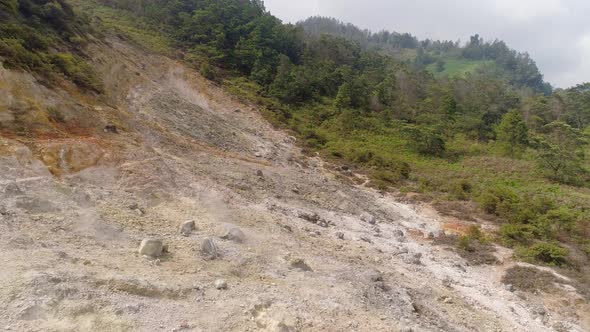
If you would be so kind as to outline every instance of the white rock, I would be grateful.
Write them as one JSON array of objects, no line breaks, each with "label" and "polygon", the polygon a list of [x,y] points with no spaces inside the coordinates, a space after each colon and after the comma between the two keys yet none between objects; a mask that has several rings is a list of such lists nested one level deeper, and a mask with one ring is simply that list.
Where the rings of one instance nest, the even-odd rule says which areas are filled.
[{"label": "white rock", "polygon": [[361,220],[370,224],[376,224],[376,220],[375,216],[374,216],[366,212],[361,214]]},{"label": "white rock", "polygon": [[225,224],[224,227],[222,234],[220,237],[223,239],[228,240],[239,243],[243,243],[245,241],[246,237],[242,230],[236,226],[234,225],[229,224]]},{"label": "white rock", "polygon": [[216,289],[220,290],[225,289],[227,289],[227,282],[223,279],[217,279],[214,284]]},{"label": "white rock", "polygon": [[163,249],[163,242],[161,239],[157,239],[145,238],[147,239],[143,239],[140,245],[139,250],[139,254],[151,257],[158,257],[162,255]]}]

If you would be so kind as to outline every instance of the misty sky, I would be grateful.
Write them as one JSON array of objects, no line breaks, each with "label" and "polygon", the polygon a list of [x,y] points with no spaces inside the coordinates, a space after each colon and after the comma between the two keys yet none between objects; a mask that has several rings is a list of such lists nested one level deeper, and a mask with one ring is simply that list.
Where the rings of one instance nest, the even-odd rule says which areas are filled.
[{"label": "misty sky", "polygon": [[590,82],[590,0],[361,0],[265,0],[266,8],[284,21],[293,23],[313,15],[330,16],[373,31],[386,30],[412,33],[421,39],[468,40],[470,35],[478,33],[486,40],[500,39],[516,50],[529,52],[548,81],[556,87],[567,87],[583,82]]}]

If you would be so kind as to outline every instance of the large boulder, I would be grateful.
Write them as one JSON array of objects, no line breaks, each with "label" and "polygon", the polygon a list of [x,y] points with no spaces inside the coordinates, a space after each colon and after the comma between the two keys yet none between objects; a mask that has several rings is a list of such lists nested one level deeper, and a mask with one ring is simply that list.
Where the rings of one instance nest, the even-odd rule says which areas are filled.
[{"label": "large boulder", "polygon": [[220,252],[217,246],[212,238],[207,238],[202,241],[200,250],[202,255],[207,259],[216,259],[220,257]]},{"label": "large boulder", "polygon": [[234,241],[232,242],[242,243],[245,241],[246,237],[242,230],[236,226],[231,224],[224,224],[223,227],[222,233],[220,237],[221,238],[227,240]]},{"label": "large boulder", "polygon": [[185,236],[189,236],[193,231],[195,229],[195,225],[194,221],[186,221],[180,225],[180,233]]}]

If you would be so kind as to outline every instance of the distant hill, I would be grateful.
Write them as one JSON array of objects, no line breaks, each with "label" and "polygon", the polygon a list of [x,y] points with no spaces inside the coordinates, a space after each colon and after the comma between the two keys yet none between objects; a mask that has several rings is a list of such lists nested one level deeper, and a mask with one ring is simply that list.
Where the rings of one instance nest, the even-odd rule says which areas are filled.
[{"label": "distant hill", "polygon": [[506,79],[513,86],[519,88],[528,87],[539,93],[549,94],[552,90],[551,85],[543,80],[543,76],[534,62],[527,53],[520,53],[508,47],[505,42],[497,40],[486,42],[477,34],[471,37],[469,41],[464,46],[458,41],[420,40],[411,34],[385,31],[375,32],[366,29],[362,29],[352,24],[343,22],[333,18],[314,16],[296,24],[303,28],[308,36],[312,37],[327,34],[343,38],[358,43],[361,48],[375,50],[395,57],[400,60],[409,62],[419,69],[425,69],[438,76],[459,76],[478,71],[483,71],[496,78]]}]

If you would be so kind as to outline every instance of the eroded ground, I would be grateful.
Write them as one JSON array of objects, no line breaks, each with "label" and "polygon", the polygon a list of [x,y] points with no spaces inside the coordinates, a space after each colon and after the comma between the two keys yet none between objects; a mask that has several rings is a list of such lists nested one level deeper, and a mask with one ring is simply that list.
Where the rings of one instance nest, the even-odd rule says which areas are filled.
[{"label": "eroded ground", "polygon": [[[243,105],[181,65],[167,58],[147,55],[117,39],[93,47],[93,62],[105,81],[106,93],[99,97],[81,95],[68,85],[49,91],[26,74],[0,69],[0,259],[3,263],[0,276],[0,328],[17,331],[471,331],[582,331],[590,329],[589,301],[558,275],[551,292],[532,292],[507,287],[501,281],[506,270],[515,265],[508,250],[498,248],[496,265],[471,265],[447,246],[432,243],[449,223],[426,206],[402,204],[394,196],[344,182],[318,158],[305,158],[289,135],[274,129],[251,106]],[[136,248],[145,237],[160,237],[169,248],[167,254],[155,260],[139,256]],[[244,243],[221,239],[226,223],[239,227],[246,234]],[[203,239],[213,238],[222,256],[209,260],[199,252]],[[179,224],[194,219],[197,229],[188,237],[179,233]],[[213,284],[218,279],[225,279],[229,288],[219,291]]]}]

